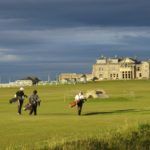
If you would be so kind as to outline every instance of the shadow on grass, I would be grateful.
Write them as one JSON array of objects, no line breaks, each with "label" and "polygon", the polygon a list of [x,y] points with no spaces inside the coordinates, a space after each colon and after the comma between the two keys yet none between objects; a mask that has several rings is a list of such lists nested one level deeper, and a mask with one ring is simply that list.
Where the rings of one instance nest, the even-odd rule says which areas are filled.
[{"label": "shadow on grass", "polygon": [[137,112],[150,111],[148,110],[143,110],[129,109],[126,109],[122,110],[117,110],[105,112],[91,112],[83,114],[86,116],[93,115],[109,114],[122,113],[128,113],[133,112]]},{"label": "shadow on grass", "polygon": [[[123,109],[121,110],[108,111],[104,112],[93,112],[83,113],[82,116],[86,116],[99,115],[115,114],[128,113],[133,113],[131,112],[135,113],[138,112],[149,113],[150,111],[150,110],[146,110],[142,109],[144,110],[140,109],[142,110],[132,109]],[[75,111],[75,113],[66,113],[68,112],[64,113],[56,113],[58,112],[52,113],[43,113],[39,115],[42,116],[76,116],[77,115],[76,112],[78,111]]]},{"label": "shadow on grass", "polygon": [[44,113],[39,115],[44,116],[70,116],[74,114],[66,113]]}]

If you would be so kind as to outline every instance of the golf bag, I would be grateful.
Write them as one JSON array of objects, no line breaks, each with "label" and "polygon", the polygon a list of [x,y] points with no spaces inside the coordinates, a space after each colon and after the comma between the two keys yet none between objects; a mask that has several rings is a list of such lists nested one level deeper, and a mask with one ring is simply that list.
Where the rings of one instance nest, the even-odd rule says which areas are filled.
[{"label": "golf bag", "polygon": [[71,108],[76,106],[77,102],[76,104],[76,101],[73,101],[69,103],[69,105]]},{"label": "golf bag", "polygon": [[32,104],[28,103],[24,106],[23,110],[25,111],[28,110],[31,110],[32,106]]},{"label": "golf bag", "polygon": [[16,98],[11,98],[9,101],[9,103],[12,103],[17,102],[18,99]]}]

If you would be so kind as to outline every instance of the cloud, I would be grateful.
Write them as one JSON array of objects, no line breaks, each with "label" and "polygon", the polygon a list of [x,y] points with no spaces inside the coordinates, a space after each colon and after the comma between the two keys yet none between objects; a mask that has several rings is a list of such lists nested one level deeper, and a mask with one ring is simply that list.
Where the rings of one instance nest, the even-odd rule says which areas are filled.
[{"label": "cloud", "polygon": [[14,62],[22,60],[18,57],[19,56],[9,54],[7,55],[1,54],[0,52],[0,62]]},{"label": "cloud", "polygon": [[89,72],[93,63],[102,54],[110,57],[115,55],[122,56],[132,56],[136,55],[140,57],[140,59],[147,59],[150,54],[150,18],[150,8],[149,10],[150,2],[147,0],[143,1],[139,0],[122,0],[124,1],[116,0],[67,0],[30,0],[22,1],[14,0],[0,0],[0,50],[1,64],[0,62],[1,71],[6,74],[12,74],[12,70],[16,70],[17,74],[28,74],[32,73],[43,74],[50,71],[55,74],[61,71],[70,72],[81,72],[79,71]]},{"label": "cloud", "polygon": [[81,27],[61,28],[45,30],[29,31],[20,31],[16,30],[10,31],[0,31],[0,44],[2,48],[11,50],[5,52],[6,54],[10,54],[19,56],[20,58],[24,58],[23,62],[24,61],[33,61],[31,62],[43,61],[52,62],[57,61],[61,62],[65,60],[68,61],[82,61],[86,61],[91,60],[91,57],[96,57],[100,51],[100,50],[105,51],[110,51],[114,50],[123,52],[124,51],[129,51],[129,55],[132,50],[134,52],[142,50],[148,51],[150,46],[149,42],[150,38],[150,27],[85,27]]},{"label": "cloud", "polygon": [[[0,3],[0,17],[2,23],[0,29],[3,30],[13,29],[28,30],[43,30],[52,28],[63,27],[69,27],[92,26],[150,26],[150,18],[149,20],[150,8],[149,10],[150,2],[147,0],[143,1],[139,0],[126,0],[122,1],[116,0],[101,0],[81,0],[83,1],[75,0],[47,0],[43,1],[39,0],[28,0],[24,1],[10,0],[5,1],[3,0]],[[8,24],[8,22],[12,22],[12,25]]]},{"label": "cloud", "polygon": [[17,62],[23,60],[21,57],[10,53],[12,52],[10,51],[14,51],[10,49],[6,49],[0,48],[0,60],[1,64],[3,62]]},{"label": "cloud", "polygon": [[21,59],[15,55],[4,55],[2,59],[0,60],[3,61],[17,61]]}]

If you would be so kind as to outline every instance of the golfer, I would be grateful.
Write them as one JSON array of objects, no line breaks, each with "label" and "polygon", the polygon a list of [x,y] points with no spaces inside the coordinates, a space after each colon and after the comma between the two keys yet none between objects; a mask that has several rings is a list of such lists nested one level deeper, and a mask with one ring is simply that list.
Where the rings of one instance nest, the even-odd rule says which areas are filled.
[{"label": "golfer", "polygon": [[83,94],[83,92],[81,92],[75,96],[75,100],[77,104],[78,115],[81,115],[82,108],[85,98]]},{"label": "golfer", "polygon": [[21,112],[23,104],[25,97],[26,97],[28,96],[24,94],[24,88],[22,87],[16,92],[15,96],[18,100],[18,114],[21,115]]},{"label": "golfer", "polygon": [[38,94],[37,95],[37,90],[34,90],[32,94],[29,98],[29,102],[31,105],[31,110],[29,114],[29,115],[33,115],[32,114],[34,111],[34,115],[37,115],[37,105],[40,104],[40,100]]}]

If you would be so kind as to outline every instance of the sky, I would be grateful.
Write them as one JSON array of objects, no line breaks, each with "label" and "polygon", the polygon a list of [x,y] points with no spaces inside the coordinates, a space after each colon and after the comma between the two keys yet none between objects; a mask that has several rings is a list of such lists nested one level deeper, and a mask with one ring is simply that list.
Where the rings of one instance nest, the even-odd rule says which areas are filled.
[{"label": "sky", "polygon": [[117,55],[119,57],[136,57],[141,60],[146,60],[150,58],[150,0],[0,0],[0,77],[0,81],[10,81],[34,75],[38,77],[42,80],[47,80],[49,75],[52,80],[57,78],[60,73],[91,73],[92,69],[92,66],[101,55],[108,57],[113,57]]}]

